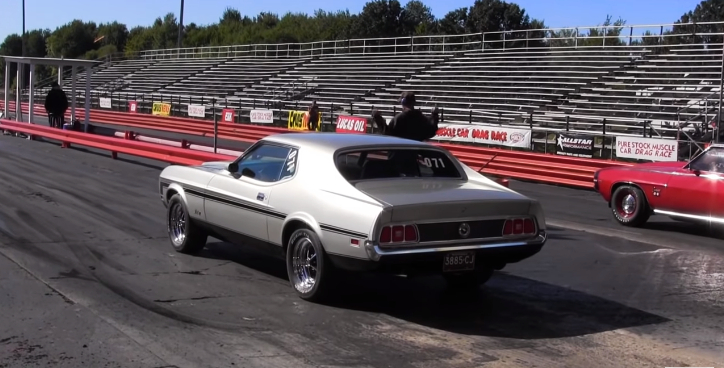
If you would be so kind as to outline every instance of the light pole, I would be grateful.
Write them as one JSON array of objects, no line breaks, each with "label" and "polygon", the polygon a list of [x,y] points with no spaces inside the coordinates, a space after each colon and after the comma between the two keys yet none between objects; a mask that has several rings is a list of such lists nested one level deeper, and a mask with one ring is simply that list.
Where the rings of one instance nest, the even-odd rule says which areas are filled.
[{"label": "light pole", "polygon": [[183,27],[184,2],[184,0],[181,0],[180,9],[179,24],[178,33],[177,48],[181,49],[182,45]]}]

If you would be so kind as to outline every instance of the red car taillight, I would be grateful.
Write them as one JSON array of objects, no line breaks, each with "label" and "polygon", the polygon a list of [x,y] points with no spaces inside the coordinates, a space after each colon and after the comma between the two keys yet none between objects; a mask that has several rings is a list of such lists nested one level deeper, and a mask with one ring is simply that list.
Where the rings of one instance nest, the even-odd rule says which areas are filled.
[{"label": "red car taillight", "polygon": [[386,226],[381,229],[380,237],[379,241],[381,244],[419,242],[419,237],[416,225],[394,225],[392,226]]},{"label": "red car taillight", "polygon": [[521,218],[507,219],[504,224],[502,232],[503,237],[504,236],[534,235],[537,231],[536,222],[531,218],[529,218]]}]

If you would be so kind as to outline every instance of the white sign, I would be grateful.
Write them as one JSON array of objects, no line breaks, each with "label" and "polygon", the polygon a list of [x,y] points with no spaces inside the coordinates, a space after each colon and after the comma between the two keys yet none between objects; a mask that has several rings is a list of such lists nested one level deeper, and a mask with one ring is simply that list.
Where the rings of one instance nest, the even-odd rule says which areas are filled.
[{"label": "white sign", "polygon": [[189,104],[188,107],[188,116],[204,118],[205,116],[205,106],[201,105],[193,105]]},{"label": "white sign", "polygon": [[678,161],[678,141],[659,139],[619,136],[616,139],[616,156],[622,158],[627,158],[658,161]]},{"label": "white sign", "polygon": [[466,142],[511,147],[530,148],[531,142],[531,130],[505,127],[476,125],[450,124],[439,124],[439,129],[436,136],[431,139],[443,141]]},{"label": "white sign", "polygon": [[271,110],[251,110],[250,115],[250,119],[251,123],[259,123],[270,124],[274,122],[273,113]]},{"label": "white sign", "polygon": [[101,108],[108,108],[108,109],[112,108],[111,98],[107,98],[101,97],[99,99],[99,104]]}]

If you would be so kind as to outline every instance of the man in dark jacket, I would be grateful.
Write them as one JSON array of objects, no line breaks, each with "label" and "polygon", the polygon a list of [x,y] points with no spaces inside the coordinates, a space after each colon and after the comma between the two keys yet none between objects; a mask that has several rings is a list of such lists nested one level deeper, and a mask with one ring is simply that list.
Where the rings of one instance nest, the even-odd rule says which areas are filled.
[{"label": "man in dark jacket", "polygon": [[[389,135],[401,138],[419,141],[424,141],[432,138],[437,134],[439,117],[437,107],[434,109],[430,118],[424,115],[422,111],[415,109],[416,98],[413,92],[404,92],[399,102],[402,106],[402,111],[393,118],[389,125],[384,124],[384,120],[378,110],[373,113],[373,118],[378,126],[382,126],[384,130],[383,134]],[[390,161],[394,162],[401,174],[405,176],[419,176],[420,172],[418,163],[418,155],[413,151],[403,151],[391,152],[389,157]]]},{"label": "man in dark jacket", "polygon": [[410,92],[404,92],[399,102],[402,106],[402,111],[393,118],[389,124],[385,124],[384,120],[378,110],[373,112],[373,118],[377,126],[382,128],[381,134],[383,134],[419,141],[424,141],[432,138],[436,135],[438,128],[439,114],[436,106],[430,117],[425,116],[423,112],[415,108],[416,99],[414,93]]},{"label": "man in dark jacket", "polygon": [[315,101],[313,101],[312,105],[309,106],[308,111],[308,129],[311,131],[316,131],[319,127],[317,126],[319,122],[319,108]]},{"label": "man in dark jacket", "polygon": [[66,95],[57,82],[52,82],[51,89],[47,94],[44,106],[48,114],[49,124],[52,127],[62,128],[64,121],[64,116],[68,108],[68,100]]}]

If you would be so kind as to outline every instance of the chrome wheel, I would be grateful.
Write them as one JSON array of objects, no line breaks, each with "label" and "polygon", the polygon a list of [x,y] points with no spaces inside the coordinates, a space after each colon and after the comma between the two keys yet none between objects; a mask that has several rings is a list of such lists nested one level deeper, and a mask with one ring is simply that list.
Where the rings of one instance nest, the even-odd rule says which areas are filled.
[{"label": "chrome wheel", "polygon": [[186,219],[185,212],[181,204],[182,203],[174,202],[169,212],[169,217],[168,221],[169,233],[171,240],[175,245],[179,246],[185,242],[186,236]]},{"label": "chrome wheel", "polygon": [[632,218],[635,214],[638,205],[637,200],[635,194],[631,188],[621,188],[614,199],[614,203],[615,209],[618,215],[621,219],[628,220]]},{"label": "chrome wheel", "polygon": [[309,293],[315,285],[317,276],[317,253],[313,244],[309,238],[301,237],[294,245],[292,262],[293,278],[292,282],[296,290],[302,293]]},{"label": "chrome wheel", "polygon": [[636,207],[636,201],[635,197],[631,194],[627,194],[622,200],[621,204],[621,208],[626,215],[629,216],[635,211]]}]

